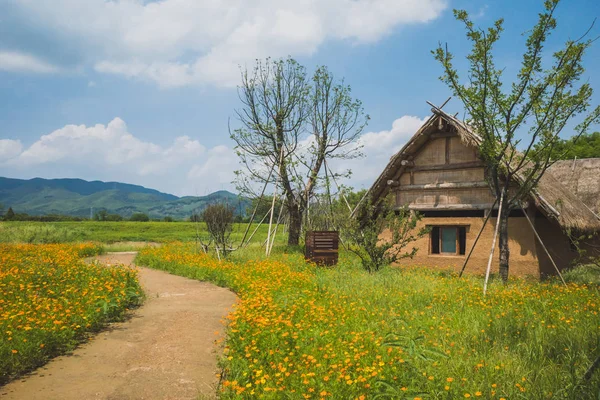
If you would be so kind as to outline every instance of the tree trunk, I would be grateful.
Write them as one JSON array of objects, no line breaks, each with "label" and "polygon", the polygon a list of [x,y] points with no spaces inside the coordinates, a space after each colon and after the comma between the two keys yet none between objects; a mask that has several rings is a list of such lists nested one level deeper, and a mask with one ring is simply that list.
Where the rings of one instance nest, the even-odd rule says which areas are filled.
[{"label": "tree trunk", "polygon": [[288,246],[295,246],[299,245],[300,236],[301,232],[302,224],[302,214],[299,209],[298,205],[295,204],[288,208],[289,212],[289,221],[288,242]]},{"label": "tree trunk", "polygon": [[500,224],[499,229],[499,272],[502,279],[505,284],[508,280],[509,268],[509,258],[510,254],[508,238],[508,224],[510,212],[510,208],[506,199],[506,194],[504,198],[504,203],[501,211],[499,223]]}]

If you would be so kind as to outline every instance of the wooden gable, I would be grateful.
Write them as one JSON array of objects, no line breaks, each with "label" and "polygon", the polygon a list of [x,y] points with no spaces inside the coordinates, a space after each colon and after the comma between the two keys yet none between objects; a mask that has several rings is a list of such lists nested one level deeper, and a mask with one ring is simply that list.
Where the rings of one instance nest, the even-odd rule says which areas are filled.
[{"label": "wooden gable", "polygon": [[407,206],[412,209],[419,210],[446,210],[457,209],[466,210],[471,209],[475,210],[491,208],[494,199],[484,179],[484,163],[479,159],[475,148],[464,144],[456,133],[440,130],[429,134],[427,139],[413,155],[398,178],[395,188],[397,206]]}]

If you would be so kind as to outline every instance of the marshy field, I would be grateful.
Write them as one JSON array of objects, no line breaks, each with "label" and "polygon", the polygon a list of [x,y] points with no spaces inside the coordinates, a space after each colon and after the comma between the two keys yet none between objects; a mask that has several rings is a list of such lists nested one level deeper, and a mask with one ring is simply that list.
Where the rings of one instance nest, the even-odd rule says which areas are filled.
[{"label": "marshy field", "polygon": [[[507,285],[493,281],[486,297],[482,295],[483,278],[476,276],[458,277],[450,272],[413,266],[409,268],[388,267],[372,275],[364,271],[356,258],[342,249],[337,267],[321,268],[305,262],[300,248],[286,248],[283,233],[279,236],[270,259],[265,257],[262,246],[268,228],[260,229],[249,247],[232,253],[228,260],[221,261],[198,250],[194,238],[206,234],[203,224],[176,222],[172,223],[102,222],[26,223],[0,223],[0,363],[0,383],[5,383],[90,339],[109,322],[124,319],[128,309],[140,306],[144,300],[135,269],[121,265],[103,266],[83,260],[104,251],[138,250],[136,264],[232,289],[240,299],[226,319],[227,327],[219,360],[220,378],[215,393],[222,398],[448,399],[467,398],[503,399],[590,399],[599,397],[600,375],[597,370],[588,380],[583,377],[600,352],[600,293],[598,285],[572,281],[565,287],[558,281],[538,281],[512,277]],[[233,242],[240,240],[246,225],[234,226]]]}]

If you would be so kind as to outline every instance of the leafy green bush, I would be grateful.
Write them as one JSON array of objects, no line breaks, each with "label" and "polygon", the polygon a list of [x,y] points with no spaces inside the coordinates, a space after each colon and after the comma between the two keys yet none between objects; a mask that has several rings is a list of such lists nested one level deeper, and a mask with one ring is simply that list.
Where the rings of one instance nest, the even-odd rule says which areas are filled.
[{"label": "leafy green bush", "polygon": [[147,215],[143,213],[135,213],[131,215],[130,220],[130,221],[143,222],[147,222],[150,220],[148,216],[149,215]]},{"label": "leafy green bush", "polygon": [[600,285],[600,265],[594,264],[585,264],[583,265],[579,265],[570,270],[563,273],[563,278],[568,282],[580,284],[585,284]]}]

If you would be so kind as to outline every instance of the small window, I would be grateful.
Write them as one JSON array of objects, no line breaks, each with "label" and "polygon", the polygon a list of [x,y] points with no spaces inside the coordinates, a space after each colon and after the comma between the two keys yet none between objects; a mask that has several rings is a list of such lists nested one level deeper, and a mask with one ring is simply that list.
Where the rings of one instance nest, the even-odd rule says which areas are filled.
[{"label": "small window", "polygon": [[431,254],[465,255],[466,247],[466,226],[432,226],[430,234],[431,250]]}]

